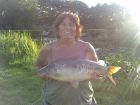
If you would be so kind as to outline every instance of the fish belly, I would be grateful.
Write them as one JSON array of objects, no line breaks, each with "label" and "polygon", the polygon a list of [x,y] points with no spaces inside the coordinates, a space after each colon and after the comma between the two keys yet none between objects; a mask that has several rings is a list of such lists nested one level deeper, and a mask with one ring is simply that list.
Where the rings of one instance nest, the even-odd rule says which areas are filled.
[{"label": "fish belly", "polygon": [[85,73],[81,74],[83,73],[78,74],[80,73],[74,74],[76,73],[71,74],[67,73],[68,74],[60,74],[56,73],[58,74],[50,74],[49,77],[56,80],[67,82],[76,81],[80,81],[87,80],[91,78],[91,75],[87,73]]}]

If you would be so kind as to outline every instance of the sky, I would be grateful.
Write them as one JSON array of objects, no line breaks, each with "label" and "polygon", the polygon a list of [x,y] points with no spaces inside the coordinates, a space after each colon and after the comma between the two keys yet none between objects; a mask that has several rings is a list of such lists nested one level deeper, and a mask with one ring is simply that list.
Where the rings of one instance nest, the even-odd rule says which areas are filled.
[{"label": "sky", "polygon": [[132,7],[135,8],[135,6],[139,6],[138,0],[80,0],[78,1],[82,1],[86,3],[89,7],[94,6],[98,3],[102,4],[105,3],[113,3],[113,2],[126,7],[129,8],[133,9],[132,8]]},{"label": "sky", "polygon": [[86,3],[89,7],[94,6],[98,3],[102,3],[101,4],[105,3],[109,3],[113,0],[80,0],[78,1],[82,1]]},{"label": "sky", "polygon": [[140,24],[140,12],[139,14],[140,10],[140,4],[137,2],[140,0],[80,0],[78,1],[83,1],[85,3],[90,7],[92,6],[96,6],[97,3],[104,4],[105,3],[109,4],[110,3],[115,3],[120,5],[126,8],[127,10],[128,8],[128,10],[132,16],[134,21],[139,24]]}]

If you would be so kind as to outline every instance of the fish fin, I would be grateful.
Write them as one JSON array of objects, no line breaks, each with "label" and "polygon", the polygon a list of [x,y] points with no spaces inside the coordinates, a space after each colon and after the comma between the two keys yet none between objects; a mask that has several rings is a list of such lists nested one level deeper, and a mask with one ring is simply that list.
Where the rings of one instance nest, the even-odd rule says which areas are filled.
[{"label": "fish fin", "polygon": [[113,84],[116,85],[116,82],[112,76],[108,76],[108,77]]},{"label": "fish fin", "polygon": [[121,67],[113,66],[109,66],[107,73],[108,71],[108,75],[113,76],[111,75],[117,72],[121,69]]},{"label": "fish fin", "polygon": [[72,87],[77,88],[79,85],[79,81],[72,81],[71,83]]},{"label": "fish fin", "polygon": [[112,74],[116,73],[117,72],[121,69],[121,67],[113,66],[109,66],[108,71],[107,69],[108,77],[115,86],[116,84],[116,83],[113,77],[112,78]]}]

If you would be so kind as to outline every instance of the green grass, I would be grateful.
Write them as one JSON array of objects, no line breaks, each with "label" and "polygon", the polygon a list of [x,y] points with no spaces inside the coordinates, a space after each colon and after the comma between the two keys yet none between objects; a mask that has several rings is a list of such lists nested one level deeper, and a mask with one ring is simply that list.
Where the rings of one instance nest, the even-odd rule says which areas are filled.
[{"label": "green grass", "polygon": [[17,68],[11,67],[13,68],[5,67],[0,67],[0,105],[40,105],[41,97],[41,90],[42,82],[36,74],[34,69],[32,67],[26,68],[21,67],[23,68],[15,67]]},{"label": "green grass", "polygon": [[18,31],[20,32],[16,32],[14,31],[10,30],[8,31],[0,32],[0,59],[2,59],[4,63],[9,64],[23,64],[24,63],[28,64],[33,62],[37,55],[38,51],[37,45],[36,42],[33,41],[29,32],[25,31],[22,32]]},{"label": "green grass", "polygon": [[[140,98],[140,91],[136,91],[138,92],[136,94],[134,90],[132,89],[135,89],[131,87],[132,85],[132,81],[125,81],[125,84],[124,81],[118,81],[121,83],[119,83],[115,86],[109,81],[108,80],[104,81],[102,81],[96,80],[98,81],[93,81],[93,84],[95,93],[95,97],[98,103],[98,105],[139,105],[140,103],[139,96]],[[140,86],[138,87],[139,89],[140,87]]]},{"label": "green grass", "polygon": [[[37,54],[39,50],[37,43],[31,39],[30,33],[26,31],[18,32],[14,32],[16,31],[8,30],[10,31],[6,31],[0,32],[0,77],[0,105],[40,105],[41,98],[41,94],[42,82],[40,78],[37,75],[34,68],[33,67],[33,63],[37,56]],[[41,42],[40,45],[41,47]]]}]

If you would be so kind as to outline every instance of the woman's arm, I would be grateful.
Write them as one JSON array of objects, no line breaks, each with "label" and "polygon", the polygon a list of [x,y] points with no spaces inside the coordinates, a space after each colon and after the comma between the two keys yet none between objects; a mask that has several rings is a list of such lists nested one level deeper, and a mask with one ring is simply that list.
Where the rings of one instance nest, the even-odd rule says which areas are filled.
[{"label": "woman's arm", "polygon": [[[94,48],[90,43],[88,43],[87,54],[87,59],[95,61],[98,61],[98,58]],[[92,76],[93,81],[94,80],[96,80],[101,77],[102,77],[102,75],[97,73],[98,72],[94,72]]]},{"label": "woman's arm", "polygon": [[87,52],[87,57],[89,60],[98,61],[98,58],[94,48],[90,43],[88,43]]},{"label": "woman's arm", "polygon": [[[38,70],[43,67],[47,65],[49,63],[47,62],[48,50],[47,48],[44,44],[43,48],[41,48],[40,52],[35,65],[37,67],[37,71]],[[47,76],[44,74],[40,74],[38,73],[39,76],[43,79],[47,79]]]}]

